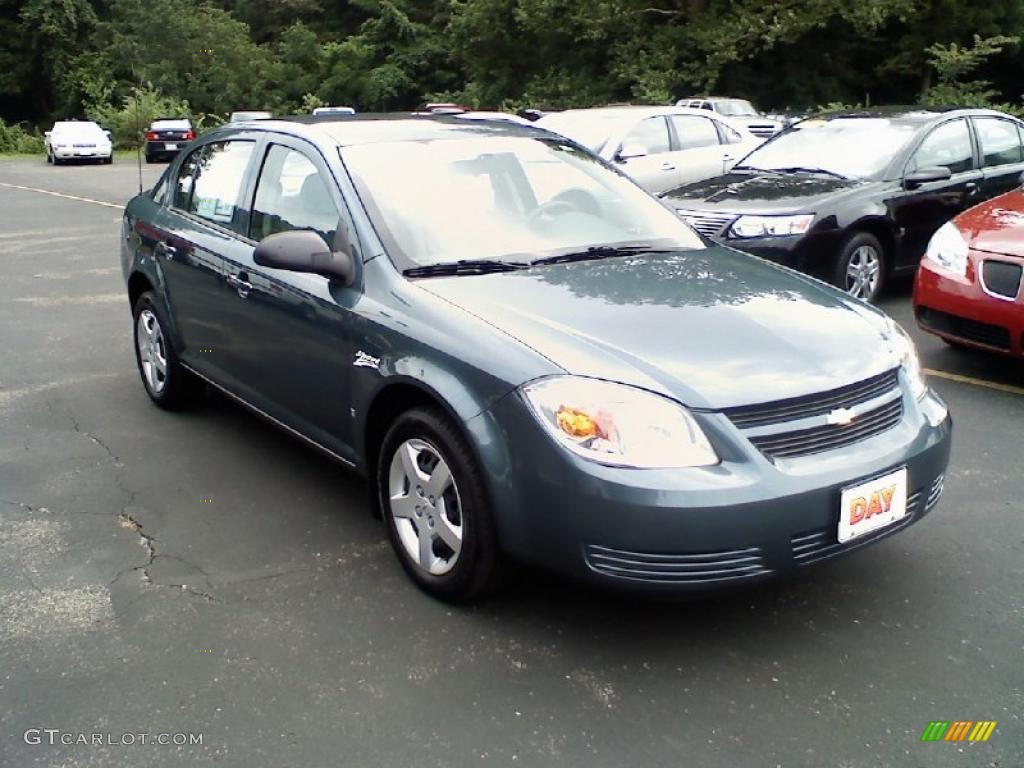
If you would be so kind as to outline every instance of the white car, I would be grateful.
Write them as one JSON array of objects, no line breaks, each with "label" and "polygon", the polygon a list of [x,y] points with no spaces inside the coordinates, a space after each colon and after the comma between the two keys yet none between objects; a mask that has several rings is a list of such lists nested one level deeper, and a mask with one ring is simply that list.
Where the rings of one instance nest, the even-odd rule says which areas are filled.
[{"label": "white car", "polygon": [[356,110],[350,106],[322,106],[322,107],[313,108],[312,115],[316,116],[331,115],[356,115]]},{"label": "white car", "polygon": [[705,111],[675,107],[615,106],[599,108],[568,110],[545,115],[532,124],[573,140],[614,164],[651,193],[660,194],[686,184],[721,175],[762,142],[743,126],[727,118]]},{"label": "white car", "polygon": [[74,160],[98,160],[109,165],[113,158],[111,134],[92,121],[57,121],[50,131],[45,132],[44,149],[48,163],[59,164]]},{"label": "white car", "polygon": [[746,99],[723,97],[699,97],[683,99],[676,102],[676,106],[712,111],[732,119],[743,124],[756,136],[762,139],[767,139],[784,129],[786,125],[781,121],[761,113]]},{"label": "white car", "polygon": [[230,114],[229,121],[231,123],[248,121],[252,120],[271,119],[273,116],[271,112],[259,110],[246,110],[244,111],[235,111]]}]

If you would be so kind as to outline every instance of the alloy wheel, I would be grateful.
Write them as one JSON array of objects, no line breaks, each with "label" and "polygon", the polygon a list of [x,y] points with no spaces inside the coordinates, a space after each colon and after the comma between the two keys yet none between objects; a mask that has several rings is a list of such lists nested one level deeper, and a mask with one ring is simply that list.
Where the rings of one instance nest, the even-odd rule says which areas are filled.
[{"label": "alloy wheel", "polygon": [[138,316],[136,332],[136,342],[138,349],[140,366],[147,386],[154,395],[160,395],[163,391],[167,384],[167,349],[161,326],[154,312],[147,307],[141,311]]},{"label": "alloy wheel", "polygon": [[388,480],[389,508],[401,543],[410,560],[426,573],[435,576],[445,575],[455,567],[462,549],[463,537],[463,516],[458,490],[449,467],[436,447],[423,439],[413,438],[404,441],[398,446],[391,459]]},{"label": "alloy wheel", "polygon": [[881,274],[881,261],[880,256],[876,249],[870,245],[861,245],[855,249],[849,258],[846,271],[845,287],[847,292],[855,297],[867,300],[874,296],[878,288]]}]

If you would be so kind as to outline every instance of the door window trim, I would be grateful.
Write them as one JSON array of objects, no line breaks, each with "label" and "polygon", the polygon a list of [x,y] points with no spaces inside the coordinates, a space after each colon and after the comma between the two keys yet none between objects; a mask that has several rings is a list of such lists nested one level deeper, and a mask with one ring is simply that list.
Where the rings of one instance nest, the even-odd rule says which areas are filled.
[{"label": "door window trim", "polygon": [[958,120],[963,122],[966,126],[971,147],[971,156],[972,168],[952,174],[953,179],[962,174],[980,172],[979,148],[972,121],[966,115],[961,115],[940,122],[931,126],[916,143],[908,153],[899,178],[905,177],[918,152],[926,140],[939,129]]}]

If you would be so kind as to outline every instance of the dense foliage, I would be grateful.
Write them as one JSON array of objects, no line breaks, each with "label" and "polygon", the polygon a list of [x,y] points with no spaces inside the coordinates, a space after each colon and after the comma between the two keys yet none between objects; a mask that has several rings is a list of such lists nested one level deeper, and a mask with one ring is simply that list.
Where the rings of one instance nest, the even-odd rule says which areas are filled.
[{"label": "dense foliage", "polygon": [[306,110],[318,104],[350,104],[362,111],[409,109],[428,99],[454,100],[481,107],[558,107],[624,101],[664,103],[679,97],[710,91],[749,97],[764,108],[805,108],[832,103],[861,104],[931,102],[998,103],[1021,108],[1024,56],[1017,38],[1024,34],[1024,0],[858,0],[589,0],[73,0],[0,0],[0,120],[37,126],[57,118],[89,115],[123,136],[156,112],[187,112],[208,124],[234,109]]}]

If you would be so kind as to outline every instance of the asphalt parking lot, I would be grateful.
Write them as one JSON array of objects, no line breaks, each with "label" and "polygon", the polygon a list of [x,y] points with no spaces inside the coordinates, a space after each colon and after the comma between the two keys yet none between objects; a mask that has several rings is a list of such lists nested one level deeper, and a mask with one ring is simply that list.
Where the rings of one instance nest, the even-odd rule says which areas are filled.
[{"label": "asphalt parking lot", "polygon": [[[521,573],[498,598],[461,610],[428,599],[404,576],[366,502],[365,485],[327,460],[214,394],[198,411],[174,416],[151,406],[138,379],[131,347],[131,322],[117,258],[120,205],[136,190],[139,170],[119,158],[113,166],[51,167],[36,159],[0,162],[0,766],[508,766],[983,766],[1005,768],[1024,764],[1024,539],[1020,437],[1024,423],[1024,367],[951,348],[912,329],[908,284],[893,286],[882,305],[916,336],[933,385],[949,403],[957,424],[945,498],[927,520],[869,549],[790,581],[688,603],[652,603],[584,590],[541,574]],[[69,734],[201,734],[201,745],[25,743],[27,729],[56,729]],[[997,720],[998,727],[986,743],[921,743],[921,733],[931,720]],[[164,166],[143,166],[147,187]]]}]

